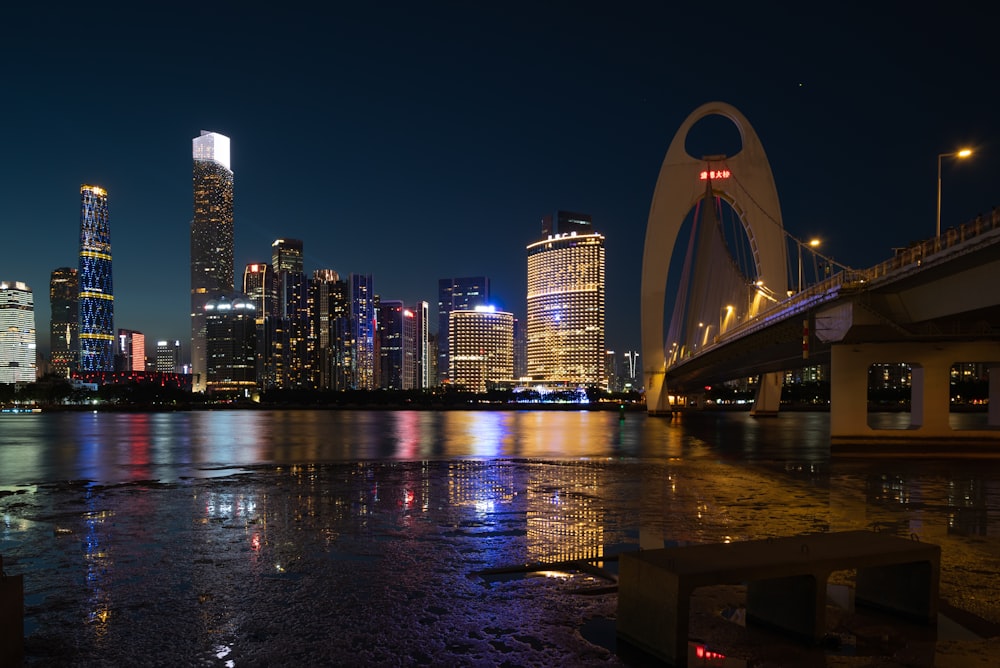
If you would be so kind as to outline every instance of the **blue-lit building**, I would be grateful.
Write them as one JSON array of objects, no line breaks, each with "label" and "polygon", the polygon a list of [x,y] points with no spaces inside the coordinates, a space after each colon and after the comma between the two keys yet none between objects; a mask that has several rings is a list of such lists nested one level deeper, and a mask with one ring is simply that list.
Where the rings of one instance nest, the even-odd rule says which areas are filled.
[{"label": "blue-lit building", "polygon": [[79,343],[79,370],[83,372],[114,372],[114,304],[108,199],[106,190],[98,186],[83,184],[81,188],[81,225],[80,230],[78,323]]},{"label": "blue-lit building", "polygon": [[350,337],[353,350],[350,388],[355,389],[375,389],[377,385],[375,344],[377,323],[372,275],[351,273],[349,277],[349,304],[350,314],[349,318],[351,333]]}]

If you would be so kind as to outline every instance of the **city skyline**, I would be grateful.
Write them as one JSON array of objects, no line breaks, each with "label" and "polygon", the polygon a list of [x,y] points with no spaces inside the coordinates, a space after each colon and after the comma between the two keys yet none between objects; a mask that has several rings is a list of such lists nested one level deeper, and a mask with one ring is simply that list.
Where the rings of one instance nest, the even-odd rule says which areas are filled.
[{"label": "city skyline", "polygon": [[[384,299],[433,302],[440,277],[489,275],[497,307],[525,317],[525,246],[537,240],[538,220],[555,209],[587,212],[607,241],[608,348],[638,350],[638,270],[653,187],[668,143],[687,114],[704,102],[718,99],[741,109],[760,135],[774,171],[785,224],[791,234],[824,238],[824,252],[852,266],[867,266],[890,256],[893,248],[934,234],[936,157],[970,144],[976,151],[969,160],[943,162],[942,227],[969,219],[997,203],[993,174],[1000,158],[990,82],[997,64],[988,54],[989,32],[953,6],[925,14],[852,15],[757,17],[754,9],[714,5],[702,10],[639,2],[614,10],[512,4],[492,9],[439,4],[418,8],[390,2],[379,6],[252,14],[200,7],[198,25],[212,25],[217,63],[187,46],[192,27],[184,12],[147,17],[133,12],[102,12],[103,40],[88,40],[66,13],[13,8],[5,71],[11,105],[3,114],[15,132],[8,140],[0,175],[16,195],[1,214],[25,251],[0,262],[0,275],[33,287],[39,347],[48,350],[49,303],[43,295],[53,269],[75,265],[79,183],[95,183],[108,190],[115,248],[115,326],[142,331],[150,340],[190,340],[188,289],[172,270],[189,262],[191,138],[204,128],[233,139],[235,267],[263,260],[273,240],[292,236],[305,242],[305,269],[373,275],[376,291]],[[95,85],[80,69],[101,73],[101,104],[81,105]],[[681,26],[710,26],[709,36]]]}]

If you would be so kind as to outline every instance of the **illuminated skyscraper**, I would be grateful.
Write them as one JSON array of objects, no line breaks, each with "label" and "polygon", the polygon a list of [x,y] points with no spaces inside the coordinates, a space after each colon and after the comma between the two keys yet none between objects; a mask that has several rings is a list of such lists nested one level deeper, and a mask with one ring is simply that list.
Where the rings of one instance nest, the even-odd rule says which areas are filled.
[{"label": "illuminated skyscraper", "polygon": [[[275,342],[278,348],[272,348],[272,361],[275,369],[274,380],[277,386],[287,388],[311,388],[314,379],[312,370],[314,342],[309,339],[310,324],[309,319],[309,281],[304,271],[302,241],[297,239],[277,239],[272,244],[272,266],[276,296],[274,303],[277,310],[277,317],[281,319],[280,330],[275,329]],[[278,358],[279,352],[278,347],[283,358]]]},{"label": "illuminated skyscraper", "polygon": [[217,133],[202,131],[200,136],[192,139],[193,157],[193,217],[191,225],[191,358],[194,392],[203,392],[206,388],[206,374],[207,366],[205,340],[206,334],[205,305],[214,297],[233,294],[235,281],[234,266],[233,178],[230,162],[230,138]]},{"label": "illuminated skyscraper", "polygon": [[79,350],[78,336],[79,318],[79,281],[77,268],[62,267],[54,270],[51,275],[50,286],[50,306],[51,310],[50,329],[50,362],[54,373],[63,377],[69,377],[72,371],[76,370]]},{"label": "illuminated skyscraper", "polygon": [[81,188],[81,221],[79,267],[79,318],[78,325],[80,350],[79,359],[79,370],[83,372],[114,372],[114,305],[109,215],[107,191],[99,186],[83,184]]},{"label": "illuminated skyscraper", "polygon": [[[405,350],[404,331],[404,306],[402,301],[394,300],[382,300],[379,305],[378,322],[379,387],[382,389],[399,390],[403,389],[404,365],[407,360],[407,351]],[[412,350],[410,354],[408,371],[412,372]]]},{"label": "illuminated skyscraper", "polygon": [[36,379],[36,337],[32,291],[25,283],[0,281],[0,384],[33,383]]},{"label": "illuminated skyscraper", "polygon": [[376,375],[375,340],[377,324],[372,274],[365,275],[352,273],[349,277],[348,284],[350,335],[350,344],[353,352],[350,362],[350,389],[375,389],[377,380]]},{"label": "illuminated skyscraper", "polygon": [[437,361],[438,373],[438,385],[448,381],[449,366],[449,314],[456,310],[472,310],[476,307],[490,304],[490,288],[489,279],[484,276],[475,276],[471,277],[447,278],[439,279],[438,314],[438,357]]},{"label": "illuminated skyscraper", "polygon": [[449,376],[455,385],[474,392],[485,392],[492,383],[511,383],[514,378],[513,347],[513,335],[514,319],[511,313],[497,311],[491,306],[478,306],[472,310],[453,310],[449,316],[450,358]]},{"label": "illuminated skyscraper", "polygon": [[527,304],[526,338],[527,342],[527,373],[533,380],[572,385],[604,386],[605,328],[605,257],[604,236],[592,231],[590,216],[559,211],[557,219],[548,216],[543,219],[543,240],[528,245]]}]

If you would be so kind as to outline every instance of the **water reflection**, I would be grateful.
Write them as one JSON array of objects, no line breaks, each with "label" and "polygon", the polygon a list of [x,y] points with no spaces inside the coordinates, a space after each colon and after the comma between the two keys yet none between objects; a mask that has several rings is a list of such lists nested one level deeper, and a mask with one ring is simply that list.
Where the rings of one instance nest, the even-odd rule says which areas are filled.
[{"label": "water reflection", "polygon": [[[32,503],[15,507],[16,496],[0,497],[1,546],[32,576],[30,622],[50,635],[65,634],[91,659],[156,631],[156,620],[169,615],[184,646],[192,648],[183,663],[267,663],[273,643],[286,638],[305,653],[294,658],[349,657],[362,646],[400,648],[440,629],[476,629],[485,648],[527,646],[541,616],[580,609],[580,598],[563,600],[564,589],[512,583],[482,583],[469,575],[485,568],[603,558],[624,549],[865,528],[915,536],[943,547],[941,588],[948,602],[1000,624],[1000,579],[995,576],[1000,544],[1000,471],[997,460],[832,459],[821,451],[822,416],[796,415],[754,422],[742,415],[687,416],[675,421],[597,413],[287,411],[146,415],[72,415],[15,424],[0,450],[0,462],[27,448],[40,453],[14,469],[0,468],[3,486],[27,481],[92,479],[117,485],[47,484],[32,494]],[[417,662],[417,653],[372,658],[372,663]],[[208,477],[250,466],[254,473],[191,481],[184,476]],[[509,659],[498,652],[482,656],[484,665]],[[53,542],[53,522],[71,531]],[[586,577],[564,571],[558,577],[569,581]]]}]

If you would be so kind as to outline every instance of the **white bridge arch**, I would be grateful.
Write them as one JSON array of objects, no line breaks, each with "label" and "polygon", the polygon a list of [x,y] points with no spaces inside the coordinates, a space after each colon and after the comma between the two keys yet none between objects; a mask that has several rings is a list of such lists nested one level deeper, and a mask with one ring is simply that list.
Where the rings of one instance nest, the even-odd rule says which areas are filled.
[{"label": "white bridge arch", "polygon": [[[733,106],[720,102],[712,102],[701,106],[687,117],[672,140],[660,170],[649,214],[644,247],[641,288],[641,329],[644,378],[648,413],[657,414],[671,410],[665,385],[666,358],[663,322],[670,262],[681,226],[691,209],[706,196],[706,182],[699,177],[708,162],[724,162],[733,178],[712,179],[710,183],[713,195],[722,197],[734,206],[747,233],[758,277],[777,293],[783,295],[787,288],[786,243],[774,179],[761,142],[745,117]],[[731,120],[740,133],[742,148],[733,156],[692,157],[685,150],[687,135],[698,121],[715,114]],[[776,388],[780,397],[780,381]],[[776,411],[777,398],[773,402]]]}]

